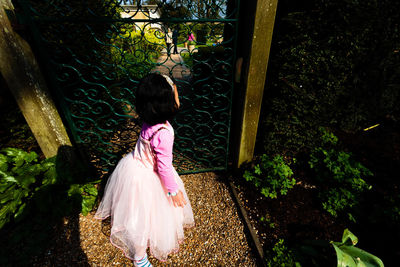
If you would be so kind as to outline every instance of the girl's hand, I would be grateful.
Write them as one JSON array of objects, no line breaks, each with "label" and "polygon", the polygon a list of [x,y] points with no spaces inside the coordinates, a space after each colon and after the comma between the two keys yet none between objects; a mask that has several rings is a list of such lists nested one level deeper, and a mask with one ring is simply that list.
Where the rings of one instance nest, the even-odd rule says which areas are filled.
[{"label": "girl's hand", "polygon": [[184,207],[186,205],[186,201],[184,197],[182,191],[181,193],[180,189],[176,196],[171,196],[172,200],[173,203],[175,207]]}]

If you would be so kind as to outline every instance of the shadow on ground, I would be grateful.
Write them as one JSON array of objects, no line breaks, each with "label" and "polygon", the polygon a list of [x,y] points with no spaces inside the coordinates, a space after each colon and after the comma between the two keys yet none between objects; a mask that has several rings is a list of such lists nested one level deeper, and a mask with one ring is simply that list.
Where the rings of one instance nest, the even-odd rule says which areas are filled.
[{"label": "shadow on ground", "polygon": [[[88,176],[88,172],[74,155],[74,150],[68,146],[61,146],[54,160],[55,162],[55,182],[45,186],[40,186],[41,180],[36,186],[36,191],[32,196],[32,198],[28,200],[21,219],[12,221],[4,226],[0,232],[0,265],[6,266],[89,266],[87,259],[80,246],[79,215],[81,211],[82,199],[81,195],[70,191],[70,185],[76,183],[83,183],[82,179]],[[62,240],[63,247],[52,248],[51,244],[57,240]],[[69,251],[61,254],[66,258],[59,257],[61,251]],[[39,257],[41,262],[36,262]],[[68,257],[68,255],[74,255],[74,257]]]}]

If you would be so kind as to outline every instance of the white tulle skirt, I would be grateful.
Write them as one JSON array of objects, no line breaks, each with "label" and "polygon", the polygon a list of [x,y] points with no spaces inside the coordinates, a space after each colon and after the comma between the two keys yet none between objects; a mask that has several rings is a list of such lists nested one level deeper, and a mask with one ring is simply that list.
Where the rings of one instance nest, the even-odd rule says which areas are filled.
[{"label": "white tulle skirt", "polygon": [[184,227],[190,227],[194,225],[192,209],[186,193],[181,179],[175,170],[175,179],[187,202],[186,207],[174,207],[172,202],[161,182],[160,178],[153,168],[144,162],[132,152],[121,159],[108,181],[105,190],[104,196],[100,204],[96,213],[95,218],[100,219],[104,219],[111,216],[111,233],[110,240],[112,244],[121,249],[129,259],[134,259],[134,254],[140,254],[149,247],[152,255],[156,258],[162,261],[166,260],[170,253],[175,252],[179,249],[179,243],[183,241],[184,237]]}]

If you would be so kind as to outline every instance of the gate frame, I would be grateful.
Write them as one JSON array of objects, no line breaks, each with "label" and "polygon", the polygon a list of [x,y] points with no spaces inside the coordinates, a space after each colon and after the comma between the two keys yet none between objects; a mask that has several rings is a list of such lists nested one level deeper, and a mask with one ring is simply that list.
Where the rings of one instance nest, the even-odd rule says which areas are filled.
[{"label": "gate frame", "polygon": [[[237,44],[238,34],[235,35],[234,51],[236,51],[234,57],[239,59],[236,68],[236,76],[240,76],[242,81],[241,86],[245,92],[240,115],[241,122],[238,131],[231,123],[228,132],[228,138],[230,145],[228,148],[228,153],[233,153],[234,169],[239,168],[241,164],[252,159],[254,151],[263,93],[274,24],[278,0],[258,0],[255,4],[255,10],[254,25],[252,25],[252,33],[251,46],[249,49],[249,59],[247,62],[238,56]],[[21,101],[21,97],[17,96],[18,90],[14,90],[12,86],[9,86],[15,96],[20,108],[27,120],[29,126],[34,133],[39,144],[46,157],[53,155],[54,151],[48,152],[49,144],[57,148],[62,145],[71,143],[63,125],[61,119],[57,119],[57,127],[41,127],[40,132],[36,131],[38,127],[33,123],[33,120],[28,118],[27,112],[29,105],[28,103]],[[46,91],[42,76],[39,69],[37,68],[39,76],[35,76],[30,82],[40,83],[44,91],[43,95],[33,94],[34,88],[31,87],[26,89],[28,94],[32,94],[33,99],[39,100],[44,95],[50,105],[52,112],[42,114],[40,118],[49,121],[54,117],[59,116],[51,98]],[[0,8],[13,10],[13,6],[9,0],[1,1]],[[236,130],[232,131],[239,136],[239,141],[235,142],[230,133],[232,128]],[[236,30],[243,21],[240,13],[236,28]],[[59,130],[62,132],[61,138],[53,133]],[[28,23],[27,27],[33,30],[32,23]],[[73,135],[71,128],[66,130]],[[38,110],[44,108],[37,106]],[[242,60],[244,63],[242,72]],[[234,98],[238,97],[235,92]],[[266,40],[266,46],[263,40]],[[242,5],[244,1],[240,1]],[[29,45],[25,45],[30,49]]]},{"label": "gate frame", "polygon": [[249,12],[245,17],[241,17],[239,23],[246,26],[252,24],[252,31],[245,32],[242,44],[244,51],[242,57],[238,57],[236,69],[236,81],[238,85],[236,98],[243,99],[241,103],[237,103],[241,108],[241,113],[236,115],[240,121],[240,125],[236,124],[238,128],[235,132],[235,138],[233,138],[232,146],[234,151],[233,160],[233,168],[236,170],[240,168],[242,164],[251,161],[253,158],[261,109],[269,56],[273,32],[278,0],[258,0],[252,7],[249,1],[246,7],[242,8]]}]

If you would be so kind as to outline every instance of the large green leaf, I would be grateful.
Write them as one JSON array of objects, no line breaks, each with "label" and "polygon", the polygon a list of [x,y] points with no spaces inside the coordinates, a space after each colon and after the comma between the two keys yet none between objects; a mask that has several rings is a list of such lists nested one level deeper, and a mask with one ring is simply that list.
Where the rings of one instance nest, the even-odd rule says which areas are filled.
[{"label": "large green leaf", "polygon": [[18,181],[18,183],[22,186],[20,187],[26,188],[30,188],[28,187],[36,181],[35,176],[29,174],[25,174],[17,177]]},{"label": "large green leaf", "polygon": [[18,167],[17,166],[12,168],[12,172],[16,174],[18,176],[20,176],[28,174],[33,176],[37,176],[43,171],[43,167],[39,164],[32,164],[34,165],[28,164],[24,164]]},{"label": "large green leaf", "polygon": [[92,196],[83,196],[82,201],[82,214],[85,216],[92,210],[95,203],[96,197]]},{"label": "large green leaf", "polygon": [[8,156],[13,158],[14,163],[16,167],[19,167],[23,165],[25,161],[26,162],[29,162],[36,161],[38,156],[37,155],[35,152],[32,152],[28,153],[20,149],[14,148],[5,148],[0,151],[4,153]]},{"label": "large green leaf", "polygon": [[8,214],[7,209],[6,207],[2,207],[4,208],[0,209],[0,229],[8,222],[8,218],[5,216]]},{"label": "large green leaf", "polygon": [[342,239],[342,243],[345,244],[355,246],[358,242],[358,238],[351,232],[346,228],[343,233]]},{"label": "large green leaf", "polygon": [[11,187],[13,185],[10,183],[0,183],[0,193],[3,193]]},{"label": "large green leaf", "polygon": [[355,267],[359,266],[354,260],[352,257],[341,250],[340,245],[342,243],[332,243],[333,246],[336,252],[337,258],[337,266],[340,267]]},{"label": "large green leaf", "polygon": [[17,212],[14,214],[14,218],[18,218],[23,212],[26,206],[26,203],[23,203],[19,208]]},{"label": "large green leaf", "polygon": [[16,178],[10,175],[6,172],[0,170],[0,180],[5,181],[7,183],[17,183],[19,182],[15,179]]},{"label": "large green leaf", "polygon": [[45,172],[44,177],[42,181],[43,186],[44,185],[55,184],[57,181],[57,174],[56,169],[55,167],[51,167]]},{"label": "large green leaf", "polygon": [[79,184],[72,184],[69,189],[68,192],[68,196],[79,195],[81,195],[83,191],[83,190],[80,186]]},{"label": "large green leaf", "polygon": [[344,253],[348,253],[347,254],[352,256],[355,260],[356,261],[360,263],[363,263],[363,265],[359,265],[357,266],[377,267],[383,267],[384,265],[382,261],[377,257],[359,248],[352,246],[344,246],[340,248]]},{"label": "large green leaf", "polygon": [[8,168],[7,157],[5,155],[1,154],[0,155],[0,171],[6,171]]},{"label": "large green leaf", "polygon": [[14,199],[14,191],[16,190],[14,190],[16,186],[14,185],[12,186],[8,189],[8,190],[1,194],[0,195],[0,204],[4,204],[9,201]]},{"label": "large green leaf", "polygon": [[377,257],[365,251],[353,246],[358,243],[358,238],[352,233],[346,228],[343,234],[342,242],[330,242],[336,251],[338,267],[384,267],[383,262]]},{"label": "large green leaf", "polygon": [[43,185],[54,184],[57,182],[57,172],[56,168],[55,163],[56,158],[55,157],[44,160],[42,163],[41,163],[43,171],[45,171],[43,181],[42,179],[42,183]]},{"label": "large green leaf", "polygon": [[93,196],[97,196],[98,192],[95,186],[91,184],[87,184],[83,186],[84,191],[88,194]]}]

